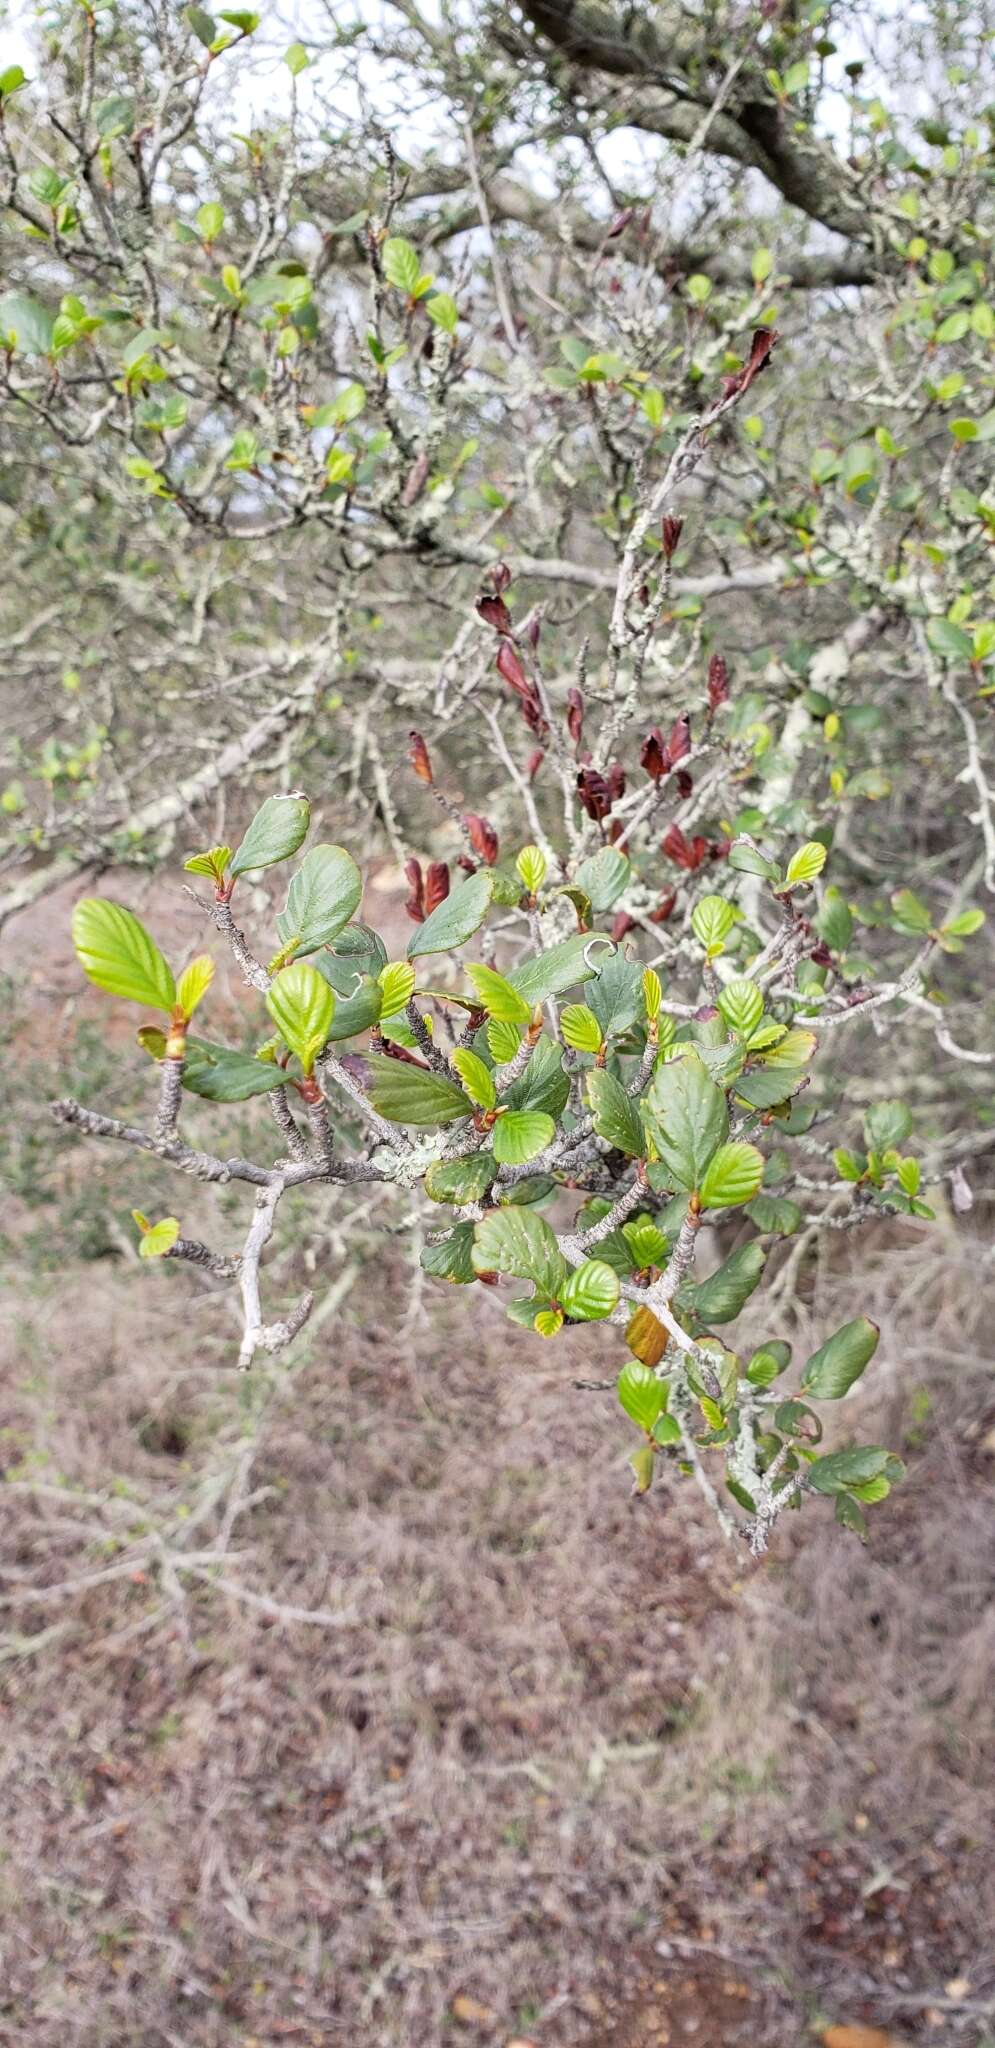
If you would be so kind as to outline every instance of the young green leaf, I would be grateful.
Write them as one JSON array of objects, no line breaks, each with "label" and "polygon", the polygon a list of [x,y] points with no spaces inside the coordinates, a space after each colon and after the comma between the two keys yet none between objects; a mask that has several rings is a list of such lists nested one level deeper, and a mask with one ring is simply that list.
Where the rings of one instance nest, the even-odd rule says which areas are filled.
[{"label": "young green leaf", "polygon": [[722,1145],[713,1155],[700,1182],[699,1192],[702,1209],[711,1209],[735,1206],[751,1201],[760,1189],[764,1166],[763,1156],[757,1148],[743,1141],[736,1141]]},{"label": "young green leaf", "polygon": [[143,1258],[154,1258],[163,1257],[177,1241],[180,1233],[180,1222],[174,1217],[167,1217],[142,1230],[139,1246],[139,1256]]},{"label": "young green leaf", "polygon": [[378,977],[382,991],[382,1016],[385,1020],[405,1010],[415,988],[416,976],[414,968],[407,962],[393,962],[382,967]]},{"label": "young green leaf", "polygon": [[792,857],[786,870],[785,883],[788,888],[810,885],[822,871],[827,857],[827,849],[820,842],[810,841],[803,844]]},{"label": "young green leaf", "polygon": [[523,848],[517,856],[515,866],[525,889],[531,895],[536,895],[542,887],[547,871],[546,857],[538,846],[530,845]]},{"label": "young green leaf", "polygon": [[274,795],[265,801],[253,819],[230,863],[230,872],[233,877],[276,864],[292,856],[303,842],[309,826],[310,812],[308,800],[300,795]]},{"label": "young green leaf", "polygon": [[485,1109],[494,1109],[497,1099],[493,1078],[490,1071],[478,1055],[467,1049],[458,1049],[453,1053],[451,1063],[459,1075],[466,1093],[474,1104]]},{"label": "young green leaf", "polygon": [[492,1139],[494,1158],[499,1164],[514,1165],[524,1164],[536,1157],[551,1144],[556,1134],[556,1125],[551,1117],[539,1111],[510,1110],[499,1117],[493,1128]]},{"label": "young green leaf", "polygon": [[133,912],[104,898],[84,898],[75,906],[72,918],[72,940],[84,972],[95,985],[111,994],[170,1014],[177,1001],[173,975],[164,957]]},{"label": "young green leaf", "polygon": [[181,975],[176,987],[176,1004],[186,1018],[191,1017],[213,981],[216,966],[210,955],[200,955],[190,962]]},{"label": "young green leaf", "polygon": [[560,1016],[560,1026],[564,1043],[573,1050],[595,1055],[600,1051],[602,1043],[601,1027],[593,1013],[585,1004],[573,1004],[565,1007]]},{"label": "young green leaf", "polygon": [[315,1061],[329,1039],[335,1008],[335,995],[329,983],[309,963],[301,961],[283,968],[276,976],[266,996],[267,1009],[288,1047],[298,1057],[306,1077],[312,1073]]},{"label": "young green leaf", "polygon": [[512,1060],[519,1049],[522,1042],[521,1031],[517,1025],[492,1017],[488,1022],[486,1029],[486,1040],[489,1052],[496,1065],[502,1065]]},{"label": "young green leaf", "polygon": [[188,858],[184,863],[184,871],[211,877],[218,885],[222,883],[227,866],[231,858],[232,849],[226,845],[220,845]]},{"label": "young green leaf", "polygon": [[592,1258],[570,1273],[560,1292],[559,1301],[567,1316],[576,1321],[602,1320],[611,1315],[618,1302],[620,1289],[618,1275],[604,1261]]},{"label": "young green leaf", "polygon": [[751,1385],[765,1389],[786,1370],[791,1361],[791,1345],[777,1339],[766,1344],[753,1353],[746,1367],[745,1376]]},{"label": "young green leaf", "polygon": [[749,1039],[752,1033],[756,1031],[764,1011],[763,995],[756,982],[746,977],[737,977],[724,985],[719,994],[716,1004],[726,1026],[744,1039]]},{"label": "young green leaf", "polygon": [[531,1011],[528,1004],[510,981],[493,969],[481,964],[468,964],[466,971],[481,1006],[490,1017],[499,1021],[527,1027],[531,1020]]},{"label": "young green leaf", "polygon": [[640,1427],[649,1433],[665,1408],[667,1390],[649,1367],[637,1361],[627,1361],[619,1373],[617,1390],[619,1400],[626,1414]]},{"label": "young green leaf", "polygon": [[717,957],[724,949],[724,944],[737,919],[738,913],[735,906],[719,895],[711,894],[699,900],[692,913],[691,922],[693,930],[709,959]]}]

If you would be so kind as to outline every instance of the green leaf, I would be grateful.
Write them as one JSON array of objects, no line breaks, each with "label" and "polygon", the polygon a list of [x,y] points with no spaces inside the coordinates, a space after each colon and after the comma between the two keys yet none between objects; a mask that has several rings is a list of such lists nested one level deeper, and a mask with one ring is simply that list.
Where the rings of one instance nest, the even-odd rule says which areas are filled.
[{"label": "green leaf", "polygon": [[581,1266],[570,1273],[560,1292],[559,1301],[566,1315],[574,1320],[587,1322],[604,1319],[611,1315],[618,1302],[620,1289],[618,1276],[607,1264],[596,1258],[584,1262]]},{"label": "green leaf", "polygon": [[290,44],[284,54],[283,62],[295,78],[308,67],[310,61],[305,47],[299,42],[295,41]]},{"label": "green leaf", "polygon": [[739,1315],[759,1282],[766,1262],[766,1252],[755,1238],[741,1247],[713,1274],[704,1281],[681,1290],[681,1303],[691,1308],[700,1321],[706,1324],[726,1323]]},{"label": "green leaf", "polygon": [[525,962],[509,975],[509,979],[531,1008],[544,1003],[549,997],[561,994],[580,983],[589,981],[597,972],[596,967],[585,959],[585,952],[592,942],[590,934],[576,934]]},{"label": "green leaf", "polygon": [[424,1247],[420,1255],[420,1263],[423,1269],[434,1277],[459,1285],[472,1284],[477,1277],[472,1261],[472,1253],[474,1225],[468,1221],[457,1225],[441,1243]]},{"label": "green leaf", "polygon": [[450,1123],[469,1114],[467,1098],[462,1089],[442,1076],[386,1055],[366,1054],[364,1058],[370,1075],[369,1095],[374,1107],[386,1119],[399,1124],[426,1127]]},{"label": "green leaf", "polygon": [[[386,949],[377,933],[360,921],[344,929],[316,963],[339,996],[347,997],[355,988],[357,976],[378,979],[388,963]],[[412,989],[414,984],[413,971],[403,962],[402,969],[405,975],[410,974]]]},{"label": "green leaf", "polygon": [[764,1011],[764,996],[754,981],[746,977],[737,977],[724,985],[717,999],[717,1006],[726,1025],[744,1039],[748,1039],[758,1026]]},{"label": "green leaf", "polygon": [[864,1371],[877,1347],[880,1333],[877,1325],[865,1317],[859,1317],[841,1327],[808,1360],[803,1373],[801,1393],[815,1399],[838,1399],[843,1397]]},{"label": "green leaf", "polygon": [[420,260],[416,251],[410,242],[400,237],[391,237],[383,244],[382,259],[383,272],[387,282],[410,297],[416,296],[421,276]]},{"label": "green leaf", "polygon": [[285,1077],[281,1069],[270,1061],[264,1062],[246,1053],[188,1037],[182,1080],[184,1089],[206,1100],[222,1103],[240,1102],[270,1091],[284,1083]]},{"label": "green leaf", "polygon": [[567,1268],[551,1228],[534,1210],[509,1207],[490,1212],[474,1227],[473,1264],[477,1272],[496,1272],[531,1281],[545,1301],[557,1301],[567,1278]]},{"label": "green leaf", "polygon": [[745,1376],[752,1385],[763,1388],[767,1387],[786,1370],[791,1361],[791,1345],[779,1339],[765,1344],[753,1353],[746,1367]]},{"label": "green leaf", "polygon": [[358,906],[362,893],[362,877],[354,860],[341,846],[318,844],[309,849],[291,882],[285,909],[277,919],[277,931],[285,946],[294,940],[295,956],[302,957],[333,941],[349,922]]},{"label": "green leaf", "polygon": [[759,285],[765,282],[770,275],[773,267],[773,255],[768,247],[760,247],[754,252],[751,262],[751,272],[754,283]]},{"label": "green leaf", "polygon": [[521,850],[516,859],[516,869],[526,891],[535,896],[541,888],[547,874],[547,860],[541,849],[533,845],[528,845]]},{"label": "green leaf", "polygon": [[895,1098],[872,1104],[864,1116],[864,1135],[869,1148],[881,1152],[898,1147],[909,1137],[913,1128],[912,1115],[905,1103]]},{"label": "green leaf", "polygon": [[556,1134],[556,1126],[553,1118],[539,1111],[510,1110],[496,1120],[492,1133],[493,1155],[500,1164],[519,1165],[534,1159],[551,1144]]},{"label": "green leaf", "polygon": [[626,1414],[640,1427],[648,1432],[652,1430],[666,1403],[666,1388],[649,1367],[637,1361],[627,1361],[619,1373],[617,1390],[619,1400]]},{"label": "green leaf", "polygon": [[12,291],[0,297],[0,340],[13,333],[16,351],[23,355],[48,356],[52,347],[55,316],[45,305],[22,292]]},{"label": "green leaf", "polygon": [[134,99],[125,94],[114,94],[98,103],[94,109],[94,121],[98,134],[104,142],[132,133],[135,127],[136,107]]},{"label": "green leaf", "polygon": [[979,908],[971,908],[960,913],[942,927],[943,932],[948,936],[963,937],[971,936],[982,927],[986,920],[986,913]]},{"label": "green leaf", "polygon": [[865,1484],[879,1477],[894,1464],[899,1464],[887,1450],[874,1446],[856,1446],[817,1458],[808,1468],[807,1474],[810,1485],[818,1492],[829,1495],[838,1494],[853,1485]]},{"label": "green leaf", "polygon": [[594,911],[599,914],[612,907],[627,885],[631,874],[631,865],[627,857],[608,845],[582,862],[573,877],[573,885],[581,890],[588,898]]},{"label": "green leaf", "polygon": [[558,1334],[564,1323],[564,1318],[561,1308],[542,1309],[534,1316],[533,1327],[541,1337],[548,1339]]},{"label": "green leaf", "polygon": [[457,331],[459,312],[455,301],[448,293],[437,293],[428,299],[425,309],[429,318],[445,332],[453,334]]},{"label": "green leaf", "polygon": [[842,954],[847,950],[853,936],[854,922],[853,917],[842,893],[837,887],[831,885],[826,889],[821,910],[815,920],[817,931],[833,951]]},{"label": "green leaf", "polygon": [[215,20],[199,6],[188,6],[185,11],[187,21],[193,33],[206,48],[210,49],[216,38],[217,32]]},{"label": "green leaf", "polygon": [[102,898],[85,898],[76,904],[72,917],[72,940],[84,972],[96,986],[114,995],[170,1014],[177,1000],[174,979],[166,960],[138,919],[127,908]]},{"label": "green leaf", "polygon": [[358,984],[353,976],[351,992],[345,996],[338,994],[336,982],[328,970],[331,963],[328,953],[320,953],[312,963],[336,991],[336,1002],[332,1026],[329,1036],[330,1042],[340,1042],[364,1033],[378,1023],[382,1015],[383,992],[379,982],[370,975],[359,976]]},{"label": "green leaf", "polygon": [[914,933],[924,935],[928,933],[932,926],[932,915],[910,889],[903,889],[892,894],[891,901],[897,923],[904,929]]},{"label": "green leaf", "polygon": [[593,1012],[584,1004],[573,1004],[565,1007],[560,1016],[560,1027],[564,1042],[571,1049],[593,1055],[599,1053],[602,1043],[601,1028]]},{"label": "green leaf", "polygon": [[335,1008],[334,990],[308,962],[293,962],[277,974],[265,998],[268,1011],[288,1047],[299,1059],[305,1075],[310,1075],[317,1057],[329,1040]]},{"label": "green leaf", "polygon": [[194,220],[202,242],[210,243],[215,240],[223,228],[225,216],[223,207],[217,202],[205,202],[198,210]]},{"label": "green leaf", "polygon": [[494,1179],[495,1159],[489,1151],[480,1151],[459,1160],[433,1162],[426,1171],[423,1185],[426,1193],[432,1201],[460,1206],[481,1200]]},{"label": "green leaf", "polygon": [[505,1091],[503,1099],[509,1108],[540,1111],[556,1119],[560,1116],[568,1100],[570,1084],[568,1075],[563,1071],[561,1047],[544,1034],[538,1040],[525,1073]]},{"label": "green leaf", "polygon": [[631,1453],[627,1461],[633,1473],[633,1494],[638,1497],[644,1495],[652,1485],[655,1469],[654,1453],[651,1445],[644,1444]]},{"label": "green leaf", "polygon": [[0,75],[0,97],[10,97],[19,90],[28,82],[23,68],[16,64],[6,68]]},{"label": "green leaf", "polygon": [[677,1186],[690,1191],[700,1186],[710,1160],[728,1133],[728,1112],[724,1092],[711,1080],[697,1055],[673,1059],[657,1069],[643,1102],[643,1114],[661,1161]]},{"label": "green leaf", "polygon": [[492,1074],[481,1058],[475,1053],[467,1049],[457,1049],[452,1056],[451,1063],[459,1075],[466,1093],[474,1104],[485,1109],[494,1109],[497,1098]]},{"label": "green leaf", "polygon": [[836,1497],[834,1514],[836,1521],[856,1534],[862,1541],[866,1540],[868,1532],[867,1520],[855,1499],[844,1493],[839,1493]]},{"label": "green leaf", "polygon": [[747,1212],[758,1231],[786,1235],[794,1234],[800,1227],[802,1220],[802,1211],[795,1203],[785,1198],[776,1198],[761,1191],[748,1206]]},{"label": "green leaf", "polygon": [[517,1025],[494,1018],[488,1020],[485,1033],[489,1053],[496,1065],[502,1065],[512,1060],[522,1044],[522,1033]]},{"label": "green leaf", "polygon": [[215,974],[215,963],[209,955],[196,956],[183,971],[176,986],[176,1004],[186,1018],[191,1017],[210,986]]},{"label": "green leaf", "polygon": [[408,961],[389,963],[382,968],[378,976],[382,990],[382,1015],[384,1019],[397,1015],[406,1008],[414,990],[416,978],[415,971]]},{"label": "green leaf", "polygon": [[756,1147],[743,1141],[723,1144],[714,1154],[699,1184],[701,1206],[706,1209],[736,1206],[751,1201],[760,1189],[764,1167],[763,1156]]},{"label": "green leaf", "polygon": [[180,1233],[179,1221],[174,1217],[166,1217],[142,1232],[139,1247],[139,1256],[143,1258],[155,1258],[164,1256],[176,1242]]},{"label": "green leaf", "polygon": [[665,1235],[647,1214],[641,1214],[623,1224],[621,1233],[630,1253],[633,1267],[637,1272],[663,1264],[668,1248],[668,1241]]},{"label": "green leaf", "polygon": [[780,879],[777,865],[752,845],[741,839],[733,842],[728,858],[730,867],[737,871],[757,875],[772,882]]},{"label": "green leaf", "polygon": [[970,635],[945,617],[931,617],[927,623],[926,636],[932,650],[946,660],[952,662],[970,661],[973,653],[973,643]]},{"label": "green leaf", "polygon": [[627,960],[620,950],[597,968],[594,980],[587,992],[588,1006],[596,1017],[605,1040],[612,1036],[621,1037],[642,1017],[644,1008],[641,970],[638,963]]},{"label": "green leaf", "polygon": [[251,822],[230,864],[231,876],[268,867],[288,858],[296,852],[306,835],[311,820],[307,798],[295,795],[275,795],[265,801]]},{"label": "green leaf", "polygon": [[811,841],[804,843],[791,858],[785,876],[786,887],[807,886],[822,872],[827,856],[827,848],[819,842]]},{"label": "green leaf", "polygon": [[488,871],[484,869],[469,877],[448,895],[421,925],[417,926],[407,948],[408,957],[413,959],[430,953],[447,952],[458,948],[476,932],[484,921],[492,899],[492,880]]},{"label": "green leaf", "polygon": [[646,1149],[646,1140],[637,1105],[631,1099],[620,1082],[605,1069],[591,1069],[586,1078],[587,1097],[592,1111],[596,1133],[613,1147],[632,1157],[644,1157]]},{"label": "green leaf", "polygon": [[758,1109],[770,1109],[787,1100],[804,1079],[804,1068],[800,1066],[788,1067],[758,1067],[734,1082],[736,1099]]},{"label": "green leaf", "polygon": [[527,1027],[531,1020],[531,1008],[513,984],[494,969],[481,964],[468,964],[466,972],[481,1006],[489,1017],[505,1022]]},{"label": "green leaf", "polygon": [[691,918],[692,928],[709,959],[716,957],[723,951],[725,941],[736,922],[738,913],[735,906],[719,895],[713,894],[704,897],[695,905]]}]

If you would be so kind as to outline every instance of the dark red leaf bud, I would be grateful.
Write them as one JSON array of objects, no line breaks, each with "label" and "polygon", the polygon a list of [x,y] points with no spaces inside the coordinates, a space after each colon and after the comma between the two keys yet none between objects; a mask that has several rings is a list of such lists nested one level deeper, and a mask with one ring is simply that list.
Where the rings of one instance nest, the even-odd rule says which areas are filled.
[{"label": "dark red leaf bud", "polygon": [[579,745],[583,736],[584,702],[582,694],[576,687],[570,687],[567,693],[567,725],[570,738],[575,745]]},{"label": "dark red leaf bud", "polygon": [[528,620],[525,630],[525,635],[533,652],[538,648],[541,630],[541,619],[539,613],[533,613]]},{"label": "dark red leaf bud", "polygon": [[668,768],[672,768],[689,754],[691,749],[691,737],[689,717],[684,714],[674,722],[667,742],[666,753]]},{"label": "dark red leaf bud", "polygon": [[710,710],[713,714],[721,705],[729,700],[730,690],[727,664],[721,654],[714,654],[709,661],[707,690]]},{"label": "dark red leaf bud", "polygon": [[526,768],[527,779],[530,783],[534,781],[545,757],[543,749],[536,749],[530,756]]},{"label": "dark red leaf bud", "polygon": [[524,698],[534,693],[516,652],[510,641],[502,638],[496,660],[497,669],[503,678],[518,695]]},{"label": "dark red leaf bud", "polygon": [[687,800],[693,792],[694,782],[690,772],[686,770],[680,770],[676,777],[676,787],[681,800]]},{"label": "dark red leaf bud", "polygon": [[645,771],[654,782],[660,781],[666,772],[665,751],[662,733],[659,727],[653,727],[643,742],[640,751],[640,762]]},{"label": "dark red leaf bud", "polygon": [[621,235],[630,224],[634,217],[634,209],[629,207],[617,214],[606,232],[606,240],[614,239]]},{"label": "dark red leaf bud", "polygon": [[616,760],[610,767],[607,779],[607,786],[611,802],[613,806],[625,793],[626,783],[625,771],[621,763]]},{"label": "dark red leaf bud", "polygon": [[679,544],[683,528],[683,518],[667,515],[662,519],[661,532],[662,550],[666,563],[670,563]]},{"label": "dark red leaf bud", "polygon": [[611,936],[616,942],[620,942],[634,927],[634,920],[628,913],[621,911],[616,914],[611,927]]},{"label": "dark red leaf bud", "polygon": [[484,593],[476,599],[476,609],[480,617],[500,633],[509,634],[512,629],[512,619],[502,597]]},{"label": "dark red leaf bud", "polygon": [[577,776],[577,785],[580,803],[587,814],[592,820],[599,822],[604,819],[611,807],[611,799],[607,783],[598,771],[590,767],[584,767]]},{"label": "dark red leaf bud", "polygon": [[508,564],[503,561],[499,561],[490,572],[492,585],[497,595],[502,595],[509,587],[512,581],[512,573]]},{"label": "dark red leaf bud", "polygon": [[649,914],[649,922],[656,924],[665,923],[670,917],[675,907],[677,900],[676,891],[669,891],[662,897],[656,909]]}]

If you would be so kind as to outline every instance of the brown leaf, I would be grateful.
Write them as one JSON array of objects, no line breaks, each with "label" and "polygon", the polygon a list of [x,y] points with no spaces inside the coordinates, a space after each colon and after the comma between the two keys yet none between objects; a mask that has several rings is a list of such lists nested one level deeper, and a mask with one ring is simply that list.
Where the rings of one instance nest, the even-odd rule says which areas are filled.
[{"label": "brown leaf", "polygon": [[669,1340],[667,1331],[648,1307],[643,1306],[636,1309],[626,1329],[626,1342],[634,1356],[647,1366],[654,1368],[662,1359]]},{"label": "brown leaf", "polygon": [[434,778],[429,754],[424,737],[413,729],[409,735],[409,761],[419,779],[431,786]]},{"label": "brown leaf", "polygon": [[453,2000],[451,2011],[454,2018],[462,2024],[471,2026],[488,2025],[493,2021],[495,2016],[492,2010],[470,1995],[458,1994]]},{"label": "brown leaf", "polygon": [[485,864],[494,865],[498,858],[499,846],[498,835],[489,820],[477,814],[465,814],[463,821],[474,850]]},{"label": "brown leaf", "polygon": [[894,2036],[877,2028],[857,2023],[858,2024],[830,2026],[821,2036],[823,2048],[901,2048]]}]

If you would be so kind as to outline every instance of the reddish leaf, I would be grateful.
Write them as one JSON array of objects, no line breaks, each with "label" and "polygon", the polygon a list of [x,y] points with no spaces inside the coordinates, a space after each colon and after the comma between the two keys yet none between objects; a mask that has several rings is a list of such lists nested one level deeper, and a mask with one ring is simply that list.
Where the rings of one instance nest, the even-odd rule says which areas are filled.
[{"label": "reddish leaf", "polygon": [[498,858],[499,846],[498,835],[488,820],[477,814],[465,814],[463,821],[474,850],[485,864],[494,865]]},{"label": "reddish leaf", "polygon": [[608,814],[612,801],[608,785],[599,772],[593,768],[585,767],[578,773],[577,782],[579,800],[583,808],[591,819],[599,823]]},{"label": "reddish leaf", "polygon": [[607,781],[607,786],[611,803],[616,803],[625,792],[626,782],[624,769],[620,761],[615,761],[609,770]]},{"label": "reddish leaf", "polygon": [[474,875],[477,871],[477,865],[466,854],[462,854],[457,857],[456,865],[468,875]]},{"label": "reddish leaf", "polygon": [[656,924],[665,923],[671,915],[675,907],[677,900],[676,891],[669,891],[661,898],[656,910],[649,914],[649,922]]},{"label": "reddish leaf", "polygon": [[426,914],[430,914],[448,896],[450,889],[450,880],[448,866],[445,862],[434,862],[429,865],[425,881],[424,900]]},{"label": "reddish leaf", "polygon": [[491,582],[496,593],[501,596],[509,587],[512,581],[512,572],[508,564],[500,560],[491,571]]},{"label": "reddish leaf", "polygon": [[497,595],[483,594],[476,599],[476,609],[480,617],[500,634],[509,634],[512,628],[511,616],[502,597]]},{"label": "reddish leaf", "polygon": [[712,842],[707,846],[708,858],[713,861],[718,861],[727,859],[731,850],[732,841],[726,837]]},{"label": "reddish leaf", "polygon": [[414,730],[409,733],[409,748],[408,759],[416,775],[424,782],[431,785],[434,779],[430,758],[426,744],[421,734]]},{"label": "reddish leaf", "polygon": [[530,756],[526,766],[526,773],[529,783],[533,782],[545,758],[543,749],[537,748]]},{"label": "reddish leaf", "polygon": [[679,770],[676,779],[676,786],[678,793],[682,800],[687,800],[693,792],[694,782],[690,772],[686,770]]},{"label": "reddish leaf", "polygon": [[517,654],[510,641],[502,638],[496,660],[496,666],[502,677],[519,696],[525,698],[534,695],[533,688],[525,674]]},{"label": "reddish leaf", "polygon": [[727,397],[744,393],[749,389],[756,377],[768,366],[773,348],[780,338],[776,330],[772,328],[762,328],[754,331],[747,360],[740,371],[724,380],[724,392]]},{"label": "reddish leaf", "polygon": [[410,887],[410,893],[405,903],[405,909],[412,920],[418,923],[423,922],[425,917],[425,905],[424,882],[420,861],[411,858],[405,865],[405,875]]},{"label": "reddish leaf", "polygon": [[541,617],[535,611],[528,620],[525,629],[525,636],[534,652],[538,647],[541,629]]},{"label": "reddish leaf", "polygon": [[567,725],[571,740],[575,745],[579,745],[583,736],[584,700],[578,688],[572,687],[567,691]]},{"label": "reddish leaf", "polygon": [[689,872],[695,871],[702,863],[708,852],[708,842],[697,834],[690,843],[678,825],[672,823],[664,834],[660,848],[667,857]]},{"label": "reddish leaf", "polygon": [[659,782],[666,772],[665,749],[662,733],[659,727],[654,726],[642,744],[640,752],[640,763],[653,782]]},{"label": "reddish leaf", "polygon": [[679,543],[683,528],[683,519],[668,515],[663,518],[661,528],[662,550],[666,563],[670,563]]},{"label": "reddish leaf", "polygon": [[634,920],[627,912],[619,911],[612,922],[611,937],[617,942],[621,941],[634,927]]},{"label": "reddish leaf", "polygon": [[606,240],[614,239],[621,235],[630,224],[634,217],[635,208],[628,207],[615,216],[606,233]]}]

